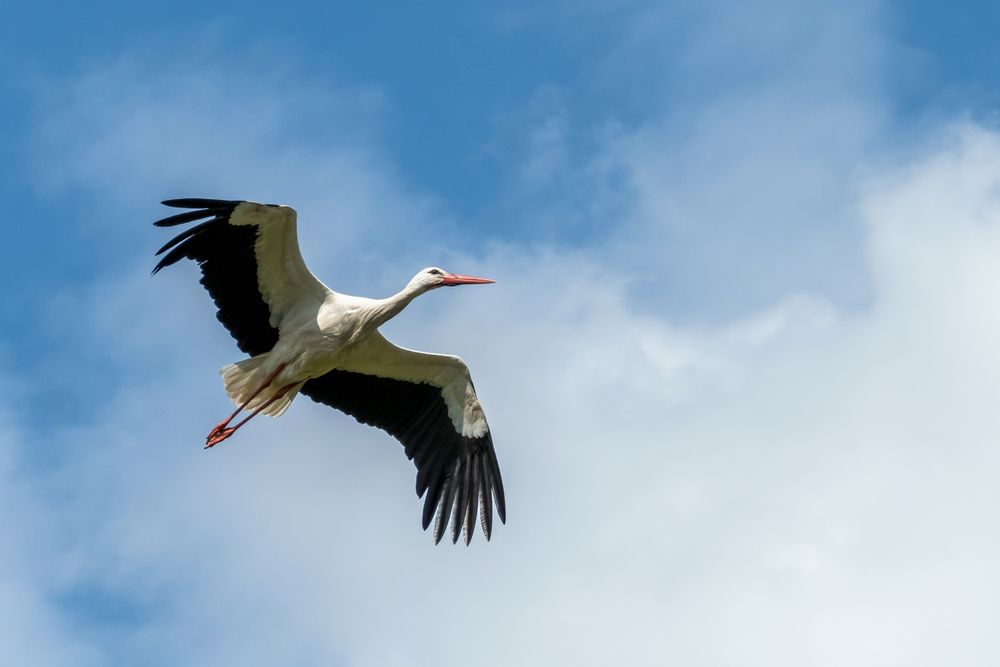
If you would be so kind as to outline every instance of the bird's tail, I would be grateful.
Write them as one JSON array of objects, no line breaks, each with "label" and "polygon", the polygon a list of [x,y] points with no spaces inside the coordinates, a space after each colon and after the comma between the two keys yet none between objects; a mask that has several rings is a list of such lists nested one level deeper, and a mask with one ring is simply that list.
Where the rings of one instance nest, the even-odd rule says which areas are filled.
[{"label": "bird's tail", "polygon": [[[242,361],[224,366],[220,370],[226,393],[237,406],[241,405],[253,396],[245,409],[252,411],[269,401],[288,384],[275,381],[261,391],[260,389],[274,370],[268,362],[269,352]],[[277,417],[285,412],[301,387],[301,383],[293,387],[262,410],[261,414]]]}]

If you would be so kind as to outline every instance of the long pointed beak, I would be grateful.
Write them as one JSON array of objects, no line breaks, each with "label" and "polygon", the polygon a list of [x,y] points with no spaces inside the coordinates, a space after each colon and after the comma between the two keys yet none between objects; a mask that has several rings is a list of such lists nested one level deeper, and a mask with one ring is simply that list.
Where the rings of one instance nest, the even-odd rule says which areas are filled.
[{"label": "long pointed beak", "polygon": [[495,283],[495,281],[491,279],[475,277],[449,273],[444,276],[442,283],[445,286],[450,286],[472,284],[488,284]]}]

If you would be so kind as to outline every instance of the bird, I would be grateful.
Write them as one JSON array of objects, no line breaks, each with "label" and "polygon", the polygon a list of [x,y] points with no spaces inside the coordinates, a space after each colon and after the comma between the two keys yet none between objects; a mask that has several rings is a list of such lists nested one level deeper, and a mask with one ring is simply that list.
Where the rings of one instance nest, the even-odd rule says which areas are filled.
[{"label": "bird", "polygon": [[[184,198],[163,200],[164,206],[186,210],[154,222],[160,228],[194,223],[161,247],[153,274],[186,258],[200,266],[201,281],[216,305],[218,318],[248,358],[221,367],[224,390],[237,409],[208,433],[204,448],[212,448],[230,437],[257,414],[281,416],[299,393],[395,436],[417,468],[416,494],[423,499],[422,525],[425,532],[434,518],[433,541],[439,543],[450,527],[453,544],[462,532],[466,546],[471,542],[477,514],[487,542],[492,535],[494,506],[501,523],[506,522],[504,489],[491,433],[466,364],[457,356],[420,352],[395,346],[378,331],[380,326],[401,312],[415,297],[443,286],[490,284],[493,280],[451,273],[434,266],[419,271],[397,294],[381,299],[352,296],[331,290],[312,273],[303,260],[297,238],[297,213],[292,207],[241,200]],[[247,416],[231,424],[243,412]]]}]

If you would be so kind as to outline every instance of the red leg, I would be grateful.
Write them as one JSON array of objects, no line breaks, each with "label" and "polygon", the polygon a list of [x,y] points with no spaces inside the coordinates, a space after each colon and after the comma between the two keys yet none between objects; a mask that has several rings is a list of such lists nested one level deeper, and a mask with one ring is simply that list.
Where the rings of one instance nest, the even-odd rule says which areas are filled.
[{"label": "red leg", "polygon": [[224,427],[220,430],[214,431],[209,436],[206,443],[205,448],[209,448],[228,438],[251,419],[283,396],[298,383],[292,383],[284,387],[278,392],[241,421],[232,427]]},{"label": "red leg", "polygon": [[[227,418],[215,426],[206,438],[206,443],[210,442],[224,431],[230,422],[255,398],[267,387],[271,384],[278,374],[285,368],[287,364],[282,363],[271,373],[252,395],[248,398]],[[211,443],[205,446],[210,447]]]}]

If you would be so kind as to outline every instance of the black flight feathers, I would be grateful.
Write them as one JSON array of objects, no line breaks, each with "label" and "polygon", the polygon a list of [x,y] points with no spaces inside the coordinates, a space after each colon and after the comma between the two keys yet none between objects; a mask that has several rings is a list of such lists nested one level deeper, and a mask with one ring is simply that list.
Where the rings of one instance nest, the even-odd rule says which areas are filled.
[{"label": "black flight feathers", "polygon": [[172,199],[164,201],[165,205],[180,208],[198,207],[199,209],[168,217],[153,224],[160,226],[172,226],[199,220],[203,221],[181,232],[157,251],[157,256],[166,253],[153,270],[153,274],[185,258],[192,259],[199,264],[202,274],[201,282],[209,292],[218,309],[217,317],[231,334],[242,351],[252,356],[268,352],[278,340],[278,330],[270,325],[270,312],[258,288],[257,261],[254,249],[259,231],[255,225],[230,225],[229,218],[235,208],[242,202],[238,200],[192,199]]},{"label": "black flight feathers", "polygon": [[431,385],[338,370],[334,370],[304,383],[301,392],[316,401],[338,409],[354,417],[360,422],[380,428],[403,443],[407,457],[418,467],[416,490],[418,497],[425,497],[421,524],[426,531],[437,512],[433,535],[438,543],[451,525],[452,541],[456,542],[460,533],[464,533],[466,545],[471,541],[477,514],[487,540],[491,537],[494,497],[498,516],[505,523],[505,497],[498,463],[489,430],[481,437],[466,437],[456,431],[439,388]]},{"label": "black flight feathers", "polygon": [[[176,198],[162,201],[161,204],[171,207],[178,208],[200,209],[201,208],[227,208],[231,209],[245,200],[226,200],[203,198]],[[167,226],[160,223],[156,223],[162,226]]]},{"label": "black flight feathers", "polygon": [[[212,223],[217,221],[225,223],[240,201],[189,198],[165,200],[161,203],[167,206],[178,208],[192,208],[196,209],[164,218],[153,223],[155,226],[169,227],[207,218],[213,218],[208,222],[192,227],[175,237],[156,252],[157,256],[203,230]],[[153,270],[153,275],[165,267],[175,263],[185,256],[184,252],[174,251],[162,259]]]}]

